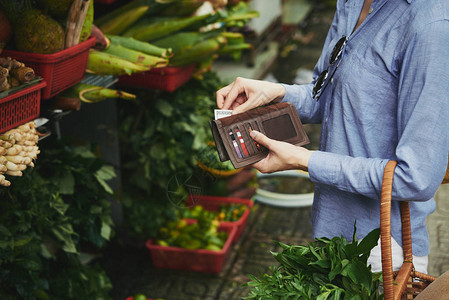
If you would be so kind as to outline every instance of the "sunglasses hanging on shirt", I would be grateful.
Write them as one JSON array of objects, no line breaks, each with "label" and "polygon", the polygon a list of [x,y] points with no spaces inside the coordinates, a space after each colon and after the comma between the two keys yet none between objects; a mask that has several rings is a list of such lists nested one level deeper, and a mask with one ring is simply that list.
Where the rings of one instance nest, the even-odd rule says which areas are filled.
[{"label": "sunglasses hanging on shirt", "polygon": [[321,95],[327,86],[328,83],[332,78],[335,72],[339,65],[338,63],[331,76],[328,81],[329,68],[337,62],[341,56],[348,39],[346,36],[344,36],[338,40],[333,49],[330,55],[329,60],[329,64],[327,68],[319,75],[314,85],[312,92],[312,96],[317,102]]}]

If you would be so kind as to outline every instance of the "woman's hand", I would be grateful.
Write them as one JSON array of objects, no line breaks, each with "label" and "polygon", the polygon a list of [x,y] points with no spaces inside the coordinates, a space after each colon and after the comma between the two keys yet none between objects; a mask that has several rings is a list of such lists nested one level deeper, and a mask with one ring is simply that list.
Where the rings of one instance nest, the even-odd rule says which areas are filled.
[{"label": "woman's hand", "polygon": [[308,162],[313,152],[302,147],[300,147],[284,142],[271,139],[259,132],[253,130],[250,134],[255,141],[269,149],[269,153],[267,157],[254,164],[253,167],[264,173],[270,173],[285,170],[298,170],[308,171]]},{"label": "woman's hand", "polygon": [[281,84],[264,81],[249,79],[238,77],[234,82],[216,92],[217,107],[221,109],[232,109],[234,114],[239,113],[264,105],[273,101],[280,102],[285,95],[285,89]]}]

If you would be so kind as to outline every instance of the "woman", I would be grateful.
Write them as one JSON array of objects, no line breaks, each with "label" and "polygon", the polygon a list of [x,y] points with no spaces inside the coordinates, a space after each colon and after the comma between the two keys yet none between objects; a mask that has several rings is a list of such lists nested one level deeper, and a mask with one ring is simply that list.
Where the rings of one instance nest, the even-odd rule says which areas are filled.
[{"label": "woman", "polygon": [[[253,166],[263,172],[296,169],[308,170],[312,181],[317,183],[312,211],[312,221],[315,237],[343,236],[350,241],[355,219],[360,239],[379,225],[380,195],[383,172],[388,160],[397,160],[393,186],[392,220],[393,265],[397,270],[402,262],[399,200],[410,201],[414,263],[417,271],[426,272],[429,243],[425,220],[435,209],[434,195],[444,176],[448,159],[449,137],[449,5],[447,0],[338,0],[336,13],[325,42],[322,54],[314,70],[314,82],[307,85],[286,85],[240,78],[217,92],[217,106],[222,109],[233,109],[233,113],[239,113],[275,101],[286,101],[294,104],[303,123],[322,123],[320,151],[312,151],[270,139],[258,132],[252,132],[251,137],[270,150],[269,156]],[[374,271],[381,271],[379,248],[372,251],[370,262]]]}]

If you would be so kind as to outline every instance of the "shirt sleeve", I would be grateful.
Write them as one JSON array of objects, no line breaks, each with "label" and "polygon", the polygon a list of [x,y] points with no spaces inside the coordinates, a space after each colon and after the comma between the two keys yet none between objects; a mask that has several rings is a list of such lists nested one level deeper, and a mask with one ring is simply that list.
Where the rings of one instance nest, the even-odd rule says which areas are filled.
[{"label": "shirt sleeve", "polygon": [[[291,102],[296,108],[299,116],[304,123],[321,123],[322,116],[321,118],[320,102],[318,102],[312,98],[312,94],[313,86],[319,75],[324,70],[325,70],[328,64],[327,55],[327,51],[323,50],[318,61],[313,70],[313,83],[300,85],[296,84],[291,85],[283,84],[286,92],[282,102]],[[337,35],[337,25],[339,21],[341,8],[343,0],[339,0],[337,3],[337,9],[327,35],[323,49],[328,49],[331,42]]]},{"label": "shirt sleeve", "polygon": [[309,171],[312,182],[327,184],[334,186],[342,190],[362,194],[368,197],[380,197],[380,193],[383,173],[386,164],[389,159],[395,159],[398,163],[395,172],[393,184],[393,200],[406,200],[425,201],[433,197],[444,176],[448,160],[449,137],[449,45],[446,40],[449,35],[449,20],[441,20],[426,25],[413,35],[404,52],[398,80],[398,91],[397,128],[390,128],[398,131],[399,138],[394,157],[388,158],[358,158],[342,155],[317,151],[313,153],[309,162]]}]

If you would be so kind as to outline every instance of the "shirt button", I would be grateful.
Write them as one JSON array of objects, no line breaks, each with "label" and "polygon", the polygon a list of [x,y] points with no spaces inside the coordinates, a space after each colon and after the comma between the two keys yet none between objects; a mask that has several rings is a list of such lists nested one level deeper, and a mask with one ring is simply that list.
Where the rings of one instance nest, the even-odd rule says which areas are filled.
[{"label": "shirt button", "polygon": [[368,13],[371,14],[373,12],[373,8],[371,6]]},{"label": "shirt button", "polygon": [[333,79],[332,77],[330,82],[331,82],[332,85],[333,83]]}]

